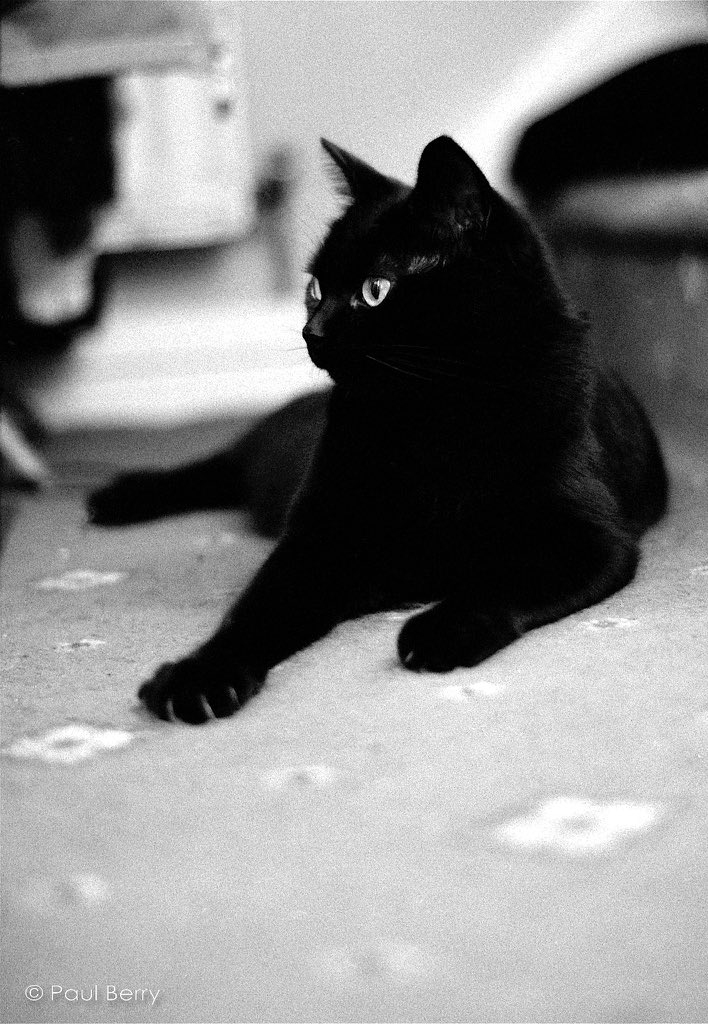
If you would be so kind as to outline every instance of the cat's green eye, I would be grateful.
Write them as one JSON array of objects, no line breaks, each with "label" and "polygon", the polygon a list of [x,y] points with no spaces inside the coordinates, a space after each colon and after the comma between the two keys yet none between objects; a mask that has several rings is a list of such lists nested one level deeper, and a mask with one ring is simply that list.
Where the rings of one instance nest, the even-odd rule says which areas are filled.
[{"label": "cat's green eye", "polygon": [[320,302],[322,298],[321,288],[317,278],[313,276],[310,280],[308,287],[308,295],[316,302]]},{"label": "cat's green eye", "polygon": [[369,277],[363,282],[361,293],[363,301],[370,307],[374,307],[380,305],[386,297],[391,287],[391,283],[388,279],[381,277]]}]

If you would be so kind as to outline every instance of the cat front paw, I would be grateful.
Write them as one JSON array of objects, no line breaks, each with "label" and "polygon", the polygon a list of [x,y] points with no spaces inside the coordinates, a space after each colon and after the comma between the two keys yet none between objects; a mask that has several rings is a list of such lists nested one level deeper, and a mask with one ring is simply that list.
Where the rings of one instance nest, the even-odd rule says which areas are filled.
[{"label": "cat front paw", "polygon": [[408,620],[401,630],[398,640],[398,651],[401,662],[410,670],[420,672],[448,672],[456,668],[475,666],[518,638],[520,633],[509,614],[494,612],[486,613],[458,606],[452,602],[443,601]]},{"label": "cat front paw", "polygon": [[162,513],[162,501],[161,488],[156,475],[149,472],[137,472],[120,475],[108,484],[92,492],[87,499],[87,515],[91,523],[102,526],[118,526],[141,522],[159,517]]},{"label": "cat front paw", "polygon": [[260,689],[263,681],[243,667],[232,663],[221,664],[197,654],[178,662],[163,664],[151,679],[139,688],[138,697],[153,714],[166,721],[178,720],[193,725],[203,724],[212,719],[229,717]]}]

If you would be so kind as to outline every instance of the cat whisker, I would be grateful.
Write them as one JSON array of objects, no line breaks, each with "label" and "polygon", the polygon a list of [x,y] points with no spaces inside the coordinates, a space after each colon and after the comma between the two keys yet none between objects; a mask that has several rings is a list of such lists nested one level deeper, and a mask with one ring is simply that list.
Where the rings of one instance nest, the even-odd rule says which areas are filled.
[{"label": "cat whisker", "polygon": [[428,376],[405,369],[390,362],[381,359],[367,353],[365,355],[367,359],[369,359],[397,372],[410,376],[413,376],[429,382],[432,379]]},{"label": "cat whisker", "polygon": [[404,358],[417,359],[434,364],[456,366],[471,367],[471,361],[464,359],[458,359],[450,356],[440,355],[422,347],[407,348],[406,346],[389,346],[382,350],[386,354],[395,352],[395,358]]},{"label": "cat whisker", "polygon": [[[407,356],[397,356],[397,363],[402,362],[411,369],[427,371],[431,379],[440,378],[446,378],[459,384],[480,383],[501,390],[519,393],[520,389],[503,382],[495,381],[476,372],[474,367],[462,362],[456,364],[454,360],[446,362],[441,358],[433,356],[424,359]],[[459,365],[465,368],[467,372],[455,372],[450,369],[450,365]]]},{"label": "cat whisker", "polygon": [[[464,375],[446,370],[427,362],[423,363],[406,359],[400,359],[399,362],[403,362],[408,372],[413,372],[413,368],[426,371],[429,375],[428,379],[443,378],[463,384],[468,382],[474,378],[474,374]],[[397,367],[403,371],[403,367]]]},{"label": "cat whisker", "polygon": [[476,355],[473,351],[464,353],[464,358],[458,358],[452,355],[438,352],[426,345],[418,345],[397,343],[393,342],[380,346],[380,351],[384,353],[397,353],[410,354],[416,358],[419,352],[424,358],[456,365],[469,366],[473,365]]}]

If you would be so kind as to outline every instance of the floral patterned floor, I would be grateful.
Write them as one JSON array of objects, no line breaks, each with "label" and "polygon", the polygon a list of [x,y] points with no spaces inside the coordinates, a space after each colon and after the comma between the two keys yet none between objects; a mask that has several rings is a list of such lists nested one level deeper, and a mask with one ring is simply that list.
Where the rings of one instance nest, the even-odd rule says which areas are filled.
[{"label": "floral patterned floor", "polygon": [[80,494],[69,488],[21,504],[3,559],[4,738],[2,747],[5,938],[2,1020],[15,1022],[458,1021],[700,1021],[708,1019],[708,775],[708,469],[699,458],[674,453],[676,489],[672,514],[649,537],[636,583],[608,602],[531,635],[479,668],[443,676],[408,674],[393,658],[400,615],[383,615],[348,624],[273,672],[267,687],[238,717],[196,729],[153,721],[135,703],[136,686],[157,663],[189,648],[214,622],[269,549],[237,517],[203,514],[108,533],[84,525]]}]

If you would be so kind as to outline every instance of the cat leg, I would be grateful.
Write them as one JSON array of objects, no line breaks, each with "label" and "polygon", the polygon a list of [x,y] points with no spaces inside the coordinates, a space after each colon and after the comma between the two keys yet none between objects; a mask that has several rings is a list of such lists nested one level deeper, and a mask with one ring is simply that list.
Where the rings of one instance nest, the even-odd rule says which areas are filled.
[{"label": "cat leg", "polygon": [[506,567],[496,580],[480,590],[471,577],[469,588],[464,588],[407,621],[398,637],[398,652],[403,665],[414,671],[446,672],[458,667],[470,667],[480,663],[530,630],[559,619],[601,601],[630,582],[635,573],[639,556],[637,544],[624,533],[588,523],[574,523],[559,531],[554,541],[540,542],[529,557]]},{"label": "cat leg", "polygon": [[169,515],[202,509],[237,507],[240,502],[238,470],[232,451],[228,450],[202,460],[169,470],[147,470],[119,475],[107,485],[93,492],[87,500],[88,519],[95,524],[105,526],[123,525],[147,521]]},{"label": "cat leg", "polygon": [[173,717],[192,724],[200,724],[213,717],[228,717],[259,691],[270,668],[322,637],[339,622],[357,613],[360,589],[354,574],[321,537],[308,542],[303,538],[287,537],[275,550],[217,631],[205,644],[181,661],[164,665],[139,690],[139,698],[158,717],[168,720]]}]

